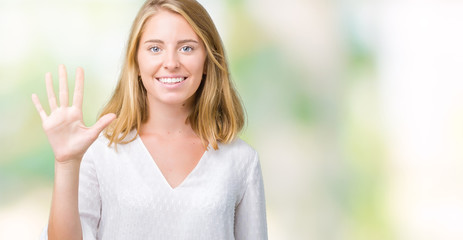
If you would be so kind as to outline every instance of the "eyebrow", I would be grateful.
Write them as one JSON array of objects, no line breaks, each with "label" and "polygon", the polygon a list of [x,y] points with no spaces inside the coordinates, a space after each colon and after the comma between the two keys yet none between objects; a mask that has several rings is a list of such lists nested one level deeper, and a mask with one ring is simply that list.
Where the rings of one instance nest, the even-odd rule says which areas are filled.
[{"label": "eyebrow", "polygon": [[[176,43],[179,44],[180,44],[192,42],[198,44],[198,41],[197,41],[193,39],[183,39],[185,40],[181,40]],[[164,41],[157,39],[150,39],[144,42],[145,43],[157,43],[164,44]]]}]

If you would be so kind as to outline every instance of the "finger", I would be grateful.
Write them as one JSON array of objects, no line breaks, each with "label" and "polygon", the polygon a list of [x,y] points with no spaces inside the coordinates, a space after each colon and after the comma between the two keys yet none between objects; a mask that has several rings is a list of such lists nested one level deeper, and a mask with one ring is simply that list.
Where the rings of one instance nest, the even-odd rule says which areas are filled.
[{"label": "finger", "polygon": [[56,97],[54,91],[52,78],[51,73],[46,73],[45,80],[46,78],[46,87],[48,99],[49,104],[51,112],[52,111],[54,111],[57,107]]},{"label": "finger", "polygon": [[44,121],[45,121],[47,117],[47,115],[42,106],[39,99],[38,98],[36,94],[33,94],[32,96],[32,100],[43,122]]},{"label": "finger", "polygon": [[80,109],[82,108],[83,96],[84,75],[84,73],[83,69],[79,67],[76,71],[76,76],[74,92],[73,101],[73,105],[76,107]]},{"label": "finger", "polygon": [[112,122],[116,117],[117,116],[113,113],[109,113],[101,117],[91,128],[93,130],[98,134]]},{"label": "finger", "polygon": [[60,65],[59,66],[59,90],[60,106],[63,107],[67,107],[69,102],[68,95],[67,75],[65,66],[62,64]]}]

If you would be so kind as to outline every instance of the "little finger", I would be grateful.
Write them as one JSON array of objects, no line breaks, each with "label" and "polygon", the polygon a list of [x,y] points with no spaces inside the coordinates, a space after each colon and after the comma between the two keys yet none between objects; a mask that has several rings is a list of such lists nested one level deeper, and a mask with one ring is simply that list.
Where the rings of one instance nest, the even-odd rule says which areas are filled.
[{"label": "little finger", "polygon": [[36,94],[33,94],[32,96],[32,100],[42,120],[42,122],[46,120],[47,116],[47,115],[42,106],[39,99],[38,98]]}]

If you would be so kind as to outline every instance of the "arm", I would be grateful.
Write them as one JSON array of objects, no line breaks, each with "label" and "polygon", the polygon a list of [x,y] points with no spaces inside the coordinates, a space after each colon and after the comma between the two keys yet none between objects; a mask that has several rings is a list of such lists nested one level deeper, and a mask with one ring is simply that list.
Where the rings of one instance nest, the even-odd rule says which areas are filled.
[{"label": "arm", "polygon": [[78,187],[80,162],[76,161],[72,161],[66,164],[60,164],[55,161],[55,174],[51,208],[50,213],[48,227],[48,239],[82,239],[82,231],[78,208]]},{"label": "arm", "polygon": [[262,175],[258,156],[256,152],[255,154],[252,165],[248,176],[246,189],[242,199],[235,210],[235,238],[238,240],[247,239],[260,240],[264,240],[268,239],[267,233],[266,212],[264,190]]},{"label": "arm", "polygon": [[83,70],[78,68],[76,74],[76,79],[73,102],[73,106],[68,106],[68,92],[66,70],[63,64],[59,66],[59,94],[60,106],[57,104],[50,73],[46,73],[46,85],[49,105],[51,110],[50,115],[47,115],[38,99],[37,95],[33,94],[32,99],[38,112],[42,120],[42,125],[55,155],[55,175],[53,193],[48,229],[48,238],[52,240],[55,239],[82,239],[82,228],[79,215],[78,206],[78,197],[79,173],[81,161],[84,154],[97,137],[100,132],[115,118],[115,114],[108,114],[99,119],[95,125],[89,128],[85,127],[82,116],[83,86]]}]

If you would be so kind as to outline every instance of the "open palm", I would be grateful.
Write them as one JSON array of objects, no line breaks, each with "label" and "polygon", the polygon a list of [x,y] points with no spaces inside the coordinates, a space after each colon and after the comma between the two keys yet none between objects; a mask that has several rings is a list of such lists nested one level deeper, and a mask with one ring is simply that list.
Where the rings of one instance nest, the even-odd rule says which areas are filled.
[{"label": "open palm", "polygon": [[52,78],[50,73],[46,73],[46,87],[51,114],[47,115],[40,102],[36,94],[32,94],[32,99],[37,110],[42,120],[42,125],[54,152],[56,161],[63,163],[69,161],[80,161],[89,147],[95,140],[101,131],[115,119],[115,114],[111,113],[103,116],[91,127],[86,127],[83,122],[82,106],[83,98],[83,90],[84,74],[82,68],[78,68],[76,72],[75,89],[74,91],[73,104],[68,106],[69,99],[68,95],[67,77],[66,70],[64,65],[59,65],[59,99],[60,105],[58,106],[53,87]]}]

